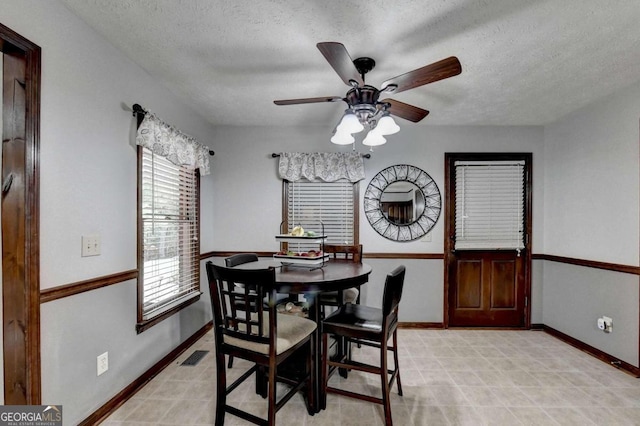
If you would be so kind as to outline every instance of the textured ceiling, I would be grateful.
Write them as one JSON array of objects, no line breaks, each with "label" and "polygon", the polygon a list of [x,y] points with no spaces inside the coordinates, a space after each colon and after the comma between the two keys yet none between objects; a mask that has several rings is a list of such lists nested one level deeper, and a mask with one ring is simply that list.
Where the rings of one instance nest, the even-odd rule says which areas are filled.
[{"label": "textured ceiling", "polygon": [[458,56],[464,71],[458,76],[397,94],[393,98],[428,110],[432,113],[419,124],[538,125],[548,123],[595,100],[640,80],[640,7],[637,0],[411,0],[276,0],[266,1],[181,0],[62,0],[65,5],[145,70],[191,104],[214,125],[335,125],[346,104],[340,102],[277,107],[272,101],[278,99],[344,95],[348,89],[315,46],[317,42],[334,41],[343,43],[352,57],[370,56],[378,65],[366,77],[367,83],[379,87],[382,81],[450,56]]}]

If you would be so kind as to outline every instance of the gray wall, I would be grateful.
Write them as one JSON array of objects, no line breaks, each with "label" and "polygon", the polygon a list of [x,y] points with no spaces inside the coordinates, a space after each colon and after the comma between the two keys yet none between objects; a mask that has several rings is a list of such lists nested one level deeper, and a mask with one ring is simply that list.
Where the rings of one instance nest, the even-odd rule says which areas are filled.
[{"label": "gray wall", "polygon": [[[637,266],[639,261],[640,191],[639,144],[640,84],[636,84],[565,117],[557,122],[545,127],[544,253],[575,258]],[[544,262],[542,317],[543,323],[634,365],[639,366],[638,276],[549,262]],[[613,318],[613,333],[606,334],[596,328],[596,319],[603,315]]]},{"label": "gray wall", "polygon": [[[0,19],[2,23],[37,44],[42,48],[40,248],[41,285],[44,289],[136,268],[136,151],[133,141],[135,121],[130,110],[132,103],[140,103],[205,144],[212,145],[212,128],[183,102],[89,28],[57,1],[7,0],[0,2]],[[72,425],[87,417],[211,319],[206,290],[201,301],[139,335],[135,333],[136,313],[136,285],[134,280],[43,304],[41,314],[42,402],[46,404],[63,404],[65,424]],[[211,250],[211,177],[202,179],[203,204],[202,251]],[[102,238],[101,256],[84,258],[80,257],[81,235],[98,233]],[[96,377],[96,356],[109,351],[109,371]]]},{"label": "gray wall", "polygon": [[[549,326],[631,364],[638,367],[638,350],[639,334],[638,330],[639,306],[638,276],[634,275],[553,262],[545,262],[544,267],[543,323]],[[597,328],[596,318],[603,315],[613,318],[613,333],[605,333]]]}]

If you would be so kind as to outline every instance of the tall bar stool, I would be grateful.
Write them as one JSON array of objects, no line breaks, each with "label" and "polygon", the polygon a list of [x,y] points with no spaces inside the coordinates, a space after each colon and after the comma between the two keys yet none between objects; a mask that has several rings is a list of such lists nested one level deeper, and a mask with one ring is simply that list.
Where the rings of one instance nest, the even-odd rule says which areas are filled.
[{"label": "tall bar stool", "polygon": [[[233,267],[244,264],[254,262],[256,262],[260,259],[256,253],[239,253],[225,258],[225,267]],[[293,298],[286,294],[276,293],[277,304],[288,301]],[[240,299],[234,301],[234,303],[231,309],[239,308],[243,308],[243,301]],[[228,356],[228,368],[232,368],[233,364],[233,356]],[[264,304],[268,303],[267,297],[265,297]]]},{"label": "tall bar stool", "polygon": [[[318,302],[320,303],[323,314],[327,306],[339,307],[345,303],[360,303],[360,287],[352,287],[344,290],[320,293],[318,297]],[[361,263],[363,247],[362,244],[356,245],[344,245],[324,244],[324,253],[329,254],[331,259],[339,261],[344,261],[357,263]]]},{"label": "tall bar stool", "polygon": [[[384,288],[382,309],[355,304],[345,304],[324,319],[322,327],[323,337],[323,350],[322,354],[323,366],[323,385],[326,393],[334,393],[383,405],[386,425],[392,425],[391,409],[389,396],[393,381],[397,382],[398,392],[402,397],[402,391],[398,359],[397,342],[398,307],[401,297],[404,283],[405,267],[399,266],[387,275]],[[379,398],[329,386],[328,381],[330,377],[337,368],[361,371],[380,375],[382,397]],[[344,355],[337,359],[332,360],[329,354],[329,334],[334,335],[337,339],[344,338],[351,342],[357,342],[363,345],[378,348],[380,352],[380,365],[378,366],[357,362]],[[387,358],[389,350],[394,356],[394,368],[389,370]],[[392,337],[392,346],[388,346],[388,339]],[[326,399],[320,403],[326,409]]]},{"label": "tall bar stool", "polygon": [[[292,315],[278,314],[275,305],[275,272],[274,268],[262,269],[246,269],[228,268],[214,264],[209,261],[206,265],[212,306],[217,374],[216,425],[224,425],[225,414],[229,413],[256,424],[263,425],[276,425],[276,412],[300,390],[306,389],[308,401],[313,400],[313,387],[311,381],[312,349],[312,335],[316,328],[315,322]],[[229,404],[226,397],[255,372],[257,390],[259,378],[263,372],[267,372],[267,388],[268,410],[267,419],[263,419]],[[227,387],[225,355],[230,355],[250,361],[255,364]],[[278,375],[278,367],[297,351],[303,351],[306,371],[300,371],[295,378]],[[281,382],[291,386],[279,400],[276,395],[276,382]],[[237,301],[240,296],[243,300],[246,310],[230,309],[231,301]],[[267,293],[269,302],[266,308],[263,301]]]}]

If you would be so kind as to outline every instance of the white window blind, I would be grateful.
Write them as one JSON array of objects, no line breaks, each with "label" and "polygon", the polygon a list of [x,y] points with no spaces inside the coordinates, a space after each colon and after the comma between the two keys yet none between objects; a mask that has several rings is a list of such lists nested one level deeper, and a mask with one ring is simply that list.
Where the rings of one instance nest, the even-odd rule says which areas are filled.
[{"label": "white window blind", "polygon": [[[295,182],[288,182],[287,198],[287,220],[289,227],[288,232],[296,225],[300,225],[306,230],[310,230],[320,233],[322,230],[320,221],[324,224],[324,232],[328,237],[325,243],[338,244],[354,244],[354,183],[343,180],[331,182],[299,180]],[[300,251],[319,248],[317,244],[308,245],[299,244]]]},{"label": "white window blind", "polygon": [[198,197],[198,184],[195,172],[184,167],[174,165],[163,157],[153,154],[147,147],[143,149],[141,179],[142,190],[141,205],[143,261],[141,281],[142,285],[142,320],[148,320],[191,298],[200,294],[199,284]]},{"label": "white window blind", "polygon": [[455,204],[455,249],[514,249],[519,250],[524,248],[524,161],[455,161]]}]

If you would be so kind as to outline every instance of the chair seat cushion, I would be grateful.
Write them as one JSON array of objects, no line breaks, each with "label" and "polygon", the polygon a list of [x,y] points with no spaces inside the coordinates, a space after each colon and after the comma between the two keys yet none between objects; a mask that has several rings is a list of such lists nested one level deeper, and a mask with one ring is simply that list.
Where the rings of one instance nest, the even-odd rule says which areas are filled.
[{"label": "chair seat cushion", "polygon": [[330,333],[338,332],[340,334],[349,334],[348,331],[352,331],[357,333],[368,332],[372,334],[382,333],[383,314],[381,309],[357,304],[345,304],[326,318],[323,322],[323,331]]},{"label": "chair seat cushion", "polygon": [[[278,354],[285,352],[315,331],[316,327],[316,323],[307,319],[292,315],[278,314],[277,319],[277,329],[276,352]],[[226,344],[268,355],[269,348],[268,344],[263,344],[225,335],[223,340]],[[263,325],[265,336],[268,336],[269,326],[268,314],[265,313]],[[244,328],[241,324],[239,328]]]},{"label": "chair seat cushion", "polygon": [[[319,300],[321,304],[327,304],[333,306],[339,305],[338,300],[339,291],[328,292],[320,293]],[[359,290],[355,287],[348,288],[343,291],[343,295],[344,303],[355,303],[359,294]]]}]

